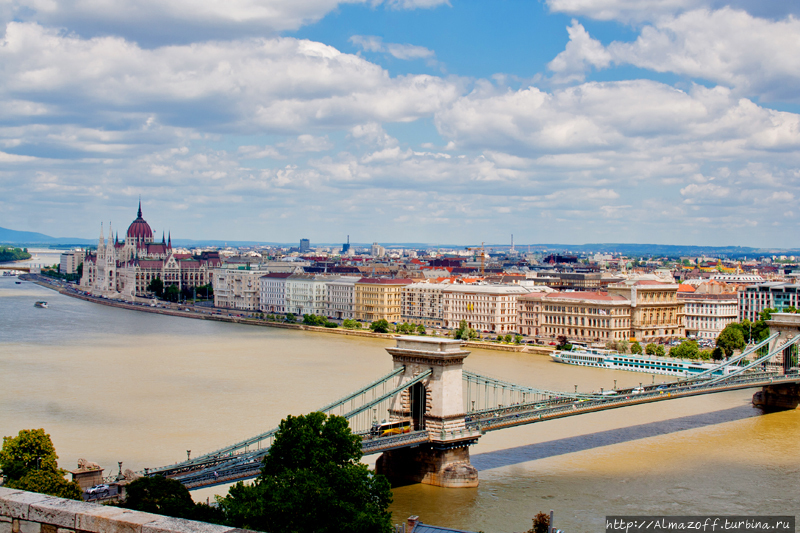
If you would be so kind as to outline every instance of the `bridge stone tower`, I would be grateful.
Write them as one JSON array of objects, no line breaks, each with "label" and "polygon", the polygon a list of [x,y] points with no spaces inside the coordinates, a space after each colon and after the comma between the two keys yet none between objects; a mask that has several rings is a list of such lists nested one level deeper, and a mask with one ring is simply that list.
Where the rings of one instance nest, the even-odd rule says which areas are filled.
[{"label": "bridge stone tower", "polygon": [[400,384],[410,381],[426,371],[432,371],[428,377],[407,389],[396,399],[390,410],[390,416],[394,419],[411,418],[414,430],[424,430],[429,432],[430,442],[415,448],[407,448],[383,452],[376,464],[376,471],[387,476],[394,485],[421,483],[451,488],[464,487],[476,487],[478,483],[478,472],[469,462],[469,445],[474,444],[480,436],[480,432],[467,430],[465,423],[462,369],[464,360],[470,353],[462,349],[459,341],[436,338],[414,337],[398,337],[396,346],[386,350],[392,355],[395,368],[405,368],[400,377]]},{"label": "bridge stone tower", "polygon": [[[795,409],[800,406],[800,384],[783,384],[763,387],[761,391],[754,394],[753,399],[753,405],[766,410],[778,410]],[[769,344],[770,353],[787,342],[794,336],[800,335],[800,314],[788,313],[773,313],[771,319],[767,321],[770,329],[770,334],[779,333],[778,337]],[[784,373],[798,366],[798,359],[797,344],[793,344],[774,356],[769,363],[780,365]]]}]

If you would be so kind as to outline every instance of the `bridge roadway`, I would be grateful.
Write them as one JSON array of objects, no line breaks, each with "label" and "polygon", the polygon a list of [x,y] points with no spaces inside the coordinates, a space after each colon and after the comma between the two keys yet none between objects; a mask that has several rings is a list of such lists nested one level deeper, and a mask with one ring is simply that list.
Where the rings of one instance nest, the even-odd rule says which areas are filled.
[{"label": "bridge roadway", "polygon": [[[445,441],[462,440],[466,443],[474,443],[482,433],[523,425],[599,411],[693,396],[752,388],[760,388],[768,385],[800,383],[800,374],[783,375],[773,372],[756,372],[741,375],[722,382],[706,384],[702,382],[681,381],[663,385],[648,385],[641,393],[631,389],[616,390],[616,394],[600,398],[576,401],[572,398],[564,398],[547,401],[512,405],[472,412],[466,415],[466,431],[437,435],[425,430],[383,437],[370,437],[368,433],[362,433],[362,452],[367,455],[403,448],[413,447]],[[202,464],[193,465],[192,469],[174,473],[171,477],[179,480],[190,490],[255,478],[260,473],[261,461],[268,452],[268,447],[255,451],[212,458]]]}]

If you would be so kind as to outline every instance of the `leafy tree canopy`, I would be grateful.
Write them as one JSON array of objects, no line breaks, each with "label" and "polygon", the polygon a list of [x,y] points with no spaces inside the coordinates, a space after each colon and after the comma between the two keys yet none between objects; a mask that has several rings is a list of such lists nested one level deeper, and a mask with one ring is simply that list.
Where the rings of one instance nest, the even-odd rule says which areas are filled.
[{"label": "leafy tree canopy", "polygon": [[724,351],[726,357],[731,357],[734,351],[743,349],[745,346],[745,339],[740,325],[733,323],[725,327],[716,340],[716,346]]},{"label": "leafy tree canopy", "polygon": [[371,323],[370,328],[373,332],[378,333],[389,333],[389,322],[385,319],[380,319]]},{"label": "leafy tree canopy", "polygon": [[[453,337],[456,339],[460,339],[465,340],[474,339],[478,337],[478,333],[473,329],[469,327],[466,320],[461,320],[457,329],[453,333]],[[499,336],[497,340],[501,340]]]},{"label": "leafy tree canopy", "polygon": [[79,485],[75,482],[65,479],[65,473],[62,469],[56,472],[43,470],[32,470],[19,479],[9,481],[6,486],[10,488],[51,495],[66,499],[83,500],[82,491]]},{"label": "leafy tree canopy", "polygon": [[44,429],[36,429],[32,430],[21,430],[17,437],[3,437],[3,445],[0,451],[0,462],[4,475],[12,479],[19,479],[32,470],[58,471],[56,451],[49,435],[45,433]]},{"label": "leafy tree canopy", "polygon": [[147,287],[147,291],[154,293],[159,299],[163,295],[164,287],[163,281],[158,277],[154,277],[150,282]]},{"label": "leafy tree canopy", "polygon": [[349,319],[345,319],[342,324],[342,326],[346,329],[361,329],[361,323],[355,320]]},{"label": "leafy tree canopy", "polygon": [[631,344],[630,349],[631,353],[634,354],[642,354],[642,349],[641,344],[637,341],[636,341]]},{"label": "leafy tree canopy", "polygon": [[669,355],[674,358],[697,359],[699,355],[699,346],[697,342],[693,340],[687,340],[676,346],[670,350]]},{"label": "leafy tree canopy", "polygon": [[0,467],[8,480],[7,487],[42,493],[70,499],[82,500],[82,492],[76,482],[67,481],[64,477],[66,471],[57,467],[57,457],[54,446],[50,437],[42,428],[32,430],[21,430],[16,437],[4,437],[2,449],[0,449]]},{"label": "leafy tree canopy", "polygon": [[163,295],[164,299],[168,301],[174,302],[178,302],[180,298],[181,292],[177,284],[171,284],[164,290]]},{"label": "leafy tree canopy", "polygon": [[542,512],[539,512],[533,520],[533,527],[526,533],[548,533],[550,524],[550,519],[549,515]]},{"label": "leafy tree canopy", "polygon": [[177,480],[166,478],[162,476],[152,476],[139,478],[127,485],[127,498],[120,506],[126,508],[173,517],[221,524],[225,522],[224,514],[221,510],[204,504],[194,502],[187,488]]},{"label": "leafy tree canopy", "polygon": [[27,249],[23,249],[6,246],[0,246],[0,262],[24,260],[30,259],[31,255],[27,251]]},{"label": "leafy tree canopy", "polygon": [[359,463],[362,454],[359,436],[351,434],[346,418],[316,412],[303,416],[290,416],[281,422],[269,454],[264,460],[261,474],[251,486],[238,483],[231,488],[228,495],[218,500],[231,525],[265,531],[279,531],[289,533],[338,533],[343,530],[358,533],[378,533],[391,531],[391,514],[387,509],[392,500],[388,481],[382,476],[369,471],[366,465]]}]

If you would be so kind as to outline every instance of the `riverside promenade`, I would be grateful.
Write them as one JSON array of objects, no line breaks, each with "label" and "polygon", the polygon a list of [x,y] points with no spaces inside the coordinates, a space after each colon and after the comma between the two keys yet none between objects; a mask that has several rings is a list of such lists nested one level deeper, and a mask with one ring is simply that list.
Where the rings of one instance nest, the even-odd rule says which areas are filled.
[{"label": "riverside promenade", "polygon": [[[254,317],[252,312],[195,305],[170,303],[158,300],[142,299],[138,302],[128,302],[89,295],[67,283],[36,274],[25,274],[18,277],[22,280],[28,281],[70,297],[81,299],[92,303],[136,311],[194,319],[209,320],[257,326],[299,330],[339,335],[392,339],[403,335],[392,333],[378,333],[361,329],[328,328],[303,324],[271,321]],[[464,347],[501,351],[505,351],[549,355],[552,351],[550,347],[523,345],[503,344],[488,342],[463,342]]]}]

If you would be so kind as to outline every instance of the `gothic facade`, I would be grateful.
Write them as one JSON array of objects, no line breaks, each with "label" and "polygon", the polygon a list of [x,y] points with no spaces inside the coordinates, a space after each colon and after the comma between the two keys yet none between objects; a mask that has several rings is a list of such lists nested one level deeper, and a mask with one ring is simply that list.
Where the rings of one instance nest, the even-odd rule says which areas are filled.
[{"label": "gothic facade", "polygon": [[140,201],[136,219],[129,226],[123,241],[114,235],[110,224],[106,240],[102,226],[96,253],[86,255],[80,287],[94,295],[129,300],[148,295],[147,287],[154,278],[161,278],[165,287],[176,284],[180,289],[204,285],[211,282],[211,269],[220,267],[221,262],[217,252],[204,252],[198,255],[174,253],[171,242],[171,235],[168,239],[162,234],[161,242],[154,241],[152,229],[143,218]]}]

